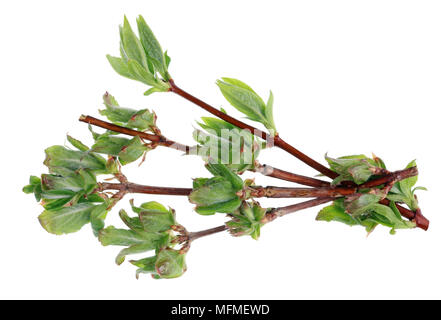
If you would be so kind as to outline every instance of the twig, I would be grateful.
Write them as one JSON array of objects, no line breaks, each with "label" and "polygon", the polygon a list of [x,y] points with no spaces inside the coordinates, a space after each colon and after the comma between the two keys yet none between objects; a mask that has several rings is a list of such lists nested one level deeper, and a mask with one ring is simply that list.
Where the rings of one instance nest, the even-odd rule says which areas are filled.
[{"label": "twig", "polygon": [[279,169],[270,166],[265,164],[261,164],[256,162],[254,171],[255,171],[264,175],[283,180],[297,183],[303,185],[314,187],[329,187],[330,183],[329,182],[301,175],[296,174]]},{"label": "twig", "polygon": [[[162,136],[143,132],[123,127],[88,116],[82,115],[79,120],[86,123],[131,136],[138,136],[141,138],[155,142],[159,145],[172,148],[189,154],[194,147],[187,146],[168,139]],[[318,187],[328,186],[327,182],[321,180],[298,175],[265,165],[260,165],[256,171],[269,176],[309,186]],[[410,168],[392,173],[393,176],[387,175],[370,181],[358,187],[359,188],[371,188],[386,183],[392,179],[400,180],[404,177],[409,177],[417,174],[416,168],[414,169]],[[418,214],[397,204],[395,204],[403,217],[416,221],[417,227],[427,230],[429,222],[422,214],[420,210]],[[389,201],[386,199],[379,202],[388,206]],[[351,185],[349,188],[356,187]],[[409,174],[409,176],[403,175],[404,174]]]},{"label": "twig", "polygon": [[[89,116],[82,115],[79,120],[80,121],[99,127],[131,136],[139,136],[140,138],[154,142],[161,146],[168,147],[190,154],[198,147],[196,146],[190,146],[182,144],[159,135],[151,134],[123,127]],[[256,163],[255,171],[262,174],[283,180],[294,182],[303,185],[314,187],[325,187],[330,185],[328,182],[296,174],[272,167],[264,164]]]},{"label": "twig", "polygon": [[222,225],[217,227],[216,227],[205,230],[200,231],[196,232],[192,232],[188,233],[188,241],[190,242],[200,238],[203,237],[217,233],[225,231],[227,229],[226,225]]},{"label": "twig", "polygon": [[318,198],[306,201],[292,205],[283,207],[275,208],[270,211],[266,214],[264,218],[261,222],[263,223],[267,223],[272,221],[277,218],[285,215],[291,213],[295,212],[320,205],[331,201],[336,199],[329,197],[325,198]]}]

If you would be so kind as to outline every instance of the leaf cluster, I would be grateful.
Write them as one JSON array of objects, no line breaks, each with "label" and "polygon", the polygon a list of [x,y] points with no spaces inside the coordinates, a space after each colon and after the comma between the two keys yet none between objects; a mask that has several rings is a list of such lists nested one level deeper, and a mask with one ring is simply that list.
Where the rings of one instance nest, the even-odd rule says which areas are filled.
[{"label": "leaf cluster", "polygon": [[164,92],[170,89],[168,82],[170,78],[168,70],[170,59],[166,52],[164,52],[156,38],[142,16],[139,16],[137,20],[138,36],[133,31],[126,17],[124,17],[124,22],[120,29],[120,57],[115,57],[107,54],[107,59],[115,71],[122,76],[126,77],[133,80],[139,81],[151,87],[144,95],[148,95],[154,92]]},{"label": "leaf cluster", "polygon": [[165,208],[162,204],[154,201],[142,203],[139,207],[132,205],[132,210],[138,215],[135,217],[131,217],[123,210],[119,211],[119,216],[128,229],[121,229],[109,226],[101,230],[98,236],[99,240],[103,246],[113,245],[127,247],[120,251],[116,258],[116,263],[119,265],[124,262],[126,255],[145,253],[152,251],[154,255],[137,260],[132,260],[129,262],[138,267],[136,274],[145,273],[151,274],[153,278],[175,278],[181,276],[187,269],[185,261],[186,254],[179,250],[173,249],[173,240],[175,236],[172,227],[177,225],[174,210]]}]

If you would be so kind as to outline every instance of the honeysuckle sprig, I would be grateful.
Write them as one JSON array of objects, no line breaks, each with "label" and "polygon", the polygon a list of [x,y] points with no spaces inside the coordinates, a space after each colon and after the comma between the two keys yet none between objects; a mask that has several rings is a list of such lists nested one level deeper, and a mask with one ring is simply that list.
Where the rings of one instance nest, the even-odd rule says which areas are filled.
[{"label": "honeysuckle sprig", "polygon": [[[186,259],[193,241],[225,231],[234,236],[248,236],[258,240],[264,225],[287,214],[333,202],[320,210],[316,217],[317,221],[338,222],[350,226],[362,226],[369,234],[379,225],[389,228],[392,234],[399,229],[428,228],[430,222],[423,216],[415,192],[426,188],[416,186],[418,175],[417,163],[413,160],[402,170],[394,171],[387,168],[383,160],[376,156],[354,155],[339,157],[324,156],[329,167],[314,160],[283,140],[277,131],[273,112],[275,95],[270,91],[266,101],[247,84],[234,78],[222,78],[216,83],[226,101],[248,119],[265,127],[266,132],[231,116],[223,108],[217,109],[177,86],[169,72],[170,57],[163,50],[142,16],[137,19],[137,34],[133,31],[126,16],[120,30],[120,57],[106,56],[113,69],[122,76],[144,83],[149,87],[145,95],[155,92],[173,92],[217,117],[202,117],[193,133],[195,144],[191,146],[168,139],[158,124],[156,112],[146,108],[139,109],[123,107],[107,92],[103,97],[104,108],[98,111],[107,121],[90,116],[81,116],[80,121],[88,124],[92,142],[88,145],[68,135],[67,140],[69,144],[52,146],[46,149],[44,164],[49,171],[38,176],[32,176],[22,191],[33,195],[44,209],[38,218],[42,226],[47,232],[58,235],[76,232],[89,224],[100,244],[123,247],[114,261],[118,264],[123,263],[128,255],[147,254],[144,258],[129,261],[137,267],[136,275],[147,273],[157,280],[180,277],[187,270]],[[206,169],[205,175],[192,179],[192,185],[185,187],[170,187],[133,183],[123,172],[126,165],[148,161],[148,154],[158,147],[167,147],[202,159]],[[204,216],[224,214],[226,224],[204,230],[192,232],[178,222],[175,210],[155,201],[136,204],[132,198],[129,202],[133,214],[120,209],[119,216],[124,227],[106,226],[106,216],[129,195],[137,194],[179,196],[187,197],[195,212]],[[322,178],[310,177],[261,164],[258,159],[261,152],[270,152],[273,145],[285,150],[322,174]],[[261,186],[256,179],[242,179],[245,171],[299,184],[305,187]],[[265,207],[258,202],[260,198],[276,199],[283,198],[312,198],[282,208],[277,206]]]}]

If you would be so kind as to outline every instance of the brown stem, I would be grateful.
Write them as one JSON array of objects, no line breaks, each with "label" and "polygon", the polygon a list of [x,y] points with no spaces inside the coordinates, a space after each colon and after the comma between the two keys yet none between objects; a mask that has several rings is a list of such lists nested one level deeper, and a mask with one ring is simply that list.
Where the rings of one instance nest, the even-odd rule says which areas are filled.
[{"label": "brown stem", "polygon": [[256,163],[254,171],[258,172],[264,175],[283,180],[297,183],[303,185],[314,187],[327,187],[331,186],[329,182],[301,175],[296,174],[279,169],[270,166],[265,164],[261,164],[257,162]]},{"label": "brown stem", "polygon": [[110,190],[119,190],[119,191],[123,190],[129,193],[153,194],[162,195],[174,195],[187,196],[191,193],[192,189],[190,188],[183,188],[165,187],[149,186],[141,185],[133,183],[110,183],[104,182],[99,184],[99,191]]},{"label": "brown stem", "polygon": [[230,116],[224,113],[201,100],[188,93],[177,86],[171,78],[169,81],[170,87],[170,91],[175,93],[187,100],[197,105],[210,113],[227,122],[239,128],[249,130],[253,134],[267,141],[273,138],[274,140],[274,145],[282,149],[291,154],[300,160],[321,173],[333,179],[338,176],[336,173],[309,157],[286,142],[277,135],[274,138],[265,132],[245,123]]},{"label": "brown stem", "polygon": [[275,208],[268,212],[265,216],[261,222],[263,223],[267,223],[272,221],[277,218],[285,215],[291,213],[302,210],[320,205],[331,201],[335,199],[334,198],[328,197],[324,198],[318,198],[306,201],[292,205],[283,207]]},{"label": "brown stem", "polygon": [[196,232],[192,232],[188,233],[188,241],[190,242],[200,238],[227,230],[227,229],[226,225],[223,225],[209,229]]},{"label": "brown stem", "polygon": [[177,150],[182,151],[188,154],[192,148],[168,139],[164,136],[160,135],[151,134],[127,128],[117,125],[89,116],[81,115],[79,121],[83,122],[106,129],[112,131],[117,132],[131,136],[138,136],[143,139],[148,140],[162,146],[169,147]]}]

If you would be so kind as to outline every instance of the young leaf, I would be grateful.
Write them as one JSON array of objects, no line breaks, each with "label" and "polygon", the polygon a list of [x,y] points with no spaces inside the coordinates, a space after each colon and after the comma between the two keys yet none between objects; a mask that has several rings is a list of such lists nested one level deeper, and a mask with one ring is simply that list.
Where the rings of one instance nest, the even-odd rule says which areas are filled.
[{"label": "young leaf", "polygon": [[129,262],[134,265],[138,267],[137,271],[136,272],[136,276],[137,280],[139,278],[139,274],[143,273],[154,274],[152,275],[157,275],[155,267],[156,259],[157,261],[157,256],[153,256],[151,257],[150,257],[138,260],[130,260]]},{"label": "young leaf", "polygon": [[325,155],[325,159],[326,159],[332,171],[333,170],[340,175],[333,181],[333,185],[337,185],[342,181],[353,181],[358,184],[361,184],[367,181],[375,174],[377,170],[382,168],[378,167],[376,162],[369,158],[364,155],[360,155],[346,156],[338,158],[332,158]]},{"label": "young leaf", "polygon": [[185,261],[185,254],[180,253],[178,250],[175,250],[168,248],[163,249],[158,253],[156,262],[155,267],[157,274],[162,278],[170,279],[171,278],[175,278],[180,276],[186,271],[187,267]]},{"label": "young leaf", "polygon": [[239,209],[236,210],[232,215],[232,220],[228,221],[226,224],[229,232],[234,236],[250,235],[253,239],[257,240],[260,235],[260,230],[263,225],[261,221],[264,217],[267,210],[263,208],[256,202],[249,202],[243,201]]},{"label": "young leaf", "polygon": [[106,161],[102,158],[98,158],[96,155],[92,155],[86,152],[70,150],[62,146],[56,146],[58,145],[47,148],[45,151],[46,157],[44,163],[50,170],[51,172],[58,173],[63,173],[67,170],[74,171],[80,169],[89,169],[97,173],[105,173],[106,169],[105,165]]},{"label": "young leaf", "polygon": [[84,144],[80,141],[74,138],[69,135],[67,135],[67,139],[71,144],[73,146],[79,150],[84,152],[89,150],[89,147]]},{"label": "young leaf", "polygon": [[211,172],[214,176],[219,176],[223,177],[228,180],[236,191],[237,191],[241,190],[244,186],[243,180],[236,174],[223,164],[207,163],[206,166],[207,170]]},{"label": "young leaf", "polygon": [[86,224],[90,221],[90,214],[96,205],[89,203],[79,203],[69,207],[65,207],[61,209],[53,211],[49,210],[44,211],[39,217],[39,220],[44,229],[50,233],[57,234],[57,235],[71,233],[75,232],[79,230]]},{"label": "young leaf", "polygon": [[140,15],[137,19],[137,24],[141,42],[143,47],[146,54],[152,61],[155,67],[163,77],[166,80],[168,80],[167,71],[167,67],[164,55],[161,47],[150,28],[146,23],[143,17]]},{"label": "young leaf", "polygon": [[195,211],[201,214],[213,214],[217,212],[226,213],[230,213],[239,207],[241,202],[239,197],[236,194],[237,190],[233,186],[230,181],[225,178],[219,176],[206,180],[204,184],[193,190],[189,196],[189,200],[196,205]]},{"label": "young leaf", "polygon": [[150,202],[142,205],[142,210],[139,214],[139,217],[144,230],[148,232],[163,232],[169,230],[171,226],[176,224],[175,216],[173,211],[162,208],[158,210],[158,205],[163,206],[156,202]]},{"label": "young leaf", "polygon": [[24,193],[29,194],[33,193],[35,197],[36,201],[40,201],[41,199],[42,188],[41,183],[41,179],[35,176],[30,176],[29,183],[29,185],[24,186],[22,190]]},{"label": "young leaf", "polygon": [[112,226],[109,226],[99,232],[99,240],[103,246],[113,245],[118,246],[130,246],[134,245],[139,244],[149,243],[151,249],[155,249],[155,241],[157,241],[160,235],[143,233],[141,234],[136,232],[132,230],[118,229]]},{"label": "young leaf", "polygon": [[253,169],[261,148],[264,148],[264,142],[257,139],[248,130],[242,130],[222,120],[208,117],[201,117],[203,122],[199,123],[200,127],[208,131],[206,133],[200,130],[194,130],[193,138],[200,144],[198,147],[198,155],[202,157],[206,162],[217,163],[221,163],[225,165],[235,173],[241,173],[247,170]]},{"label": "young leaf", "polygon": [[329,222],[332,221],[336,221],[347,224],[347,225],[351,226],[359,224],[351,215],[345,212],[344,207],[338,204],[334,203],[333,204],[325,207],[321,210],[320,211],[316,217],[317,222],[318,221],[325,221]]},{"label": "young leaf", "polygon": [[270,95],[269,110],[267,110],[267,106],[264,102],[261,97],[256,94],[256,92],[247,85],[239,80],[230,78],[221,78],[223,79],[216,82],[226,100],[235,108],[246,115],[251,120],[262,123],[265,127],[273,132],[276,132],[272,115],[272,98]]},{"label": "young leaf", "polygon": [[[131,28],[129,23],[126,17],[124,17],[124,22],[120,29],[120,51],[121,57],[119,58],[108,55],[106,56],[113,69],[119,74],[125,77],[142,82],[152,87],[147,93],[168,91],[170,87],[168,81],[170,77],[167,71],[167,63],[160,47],[144,20],[140,17],[137,21],[140,34],[141,40],[137,37]],[[162,75],[163,79],[159,78],[156,73],[157,71]]]},{"label": "young leaf", "polygon": [[[414,193],[415,193],[416,188],[413,189],[413,187],[416,183],[418,179],[418,176],[414,176],[400,181],[396,183],[391,189],[387,196],[387,200],[388,199],[395,202],[401,202],[406,204],[410,209],[414,211],[418,209],[419,205]],[[413,159],[405,168],[415,167],[417,163]]]},{"label": "young leaf", "polygon": [[150,129],[156,126],[156,116],[154,112],[150,112],[148,109],[136,110],[133,109],[120,107],[118,103],[114,97],[107,92],[106,92],[103,97],[104,104],[107,108],[104,110],[99,110],[100,114],[105,116],[113,123],[130,128],[134,128],[143,131]]},{"label": "young leaf", "polygon": [[105,154],[113,156],[118,156],[123,148],[129,146],[130,140],[126,138],[120,137],[102,135],[97,139],[95,141],[91,148],[93,152]]}]

